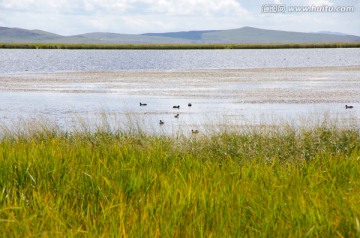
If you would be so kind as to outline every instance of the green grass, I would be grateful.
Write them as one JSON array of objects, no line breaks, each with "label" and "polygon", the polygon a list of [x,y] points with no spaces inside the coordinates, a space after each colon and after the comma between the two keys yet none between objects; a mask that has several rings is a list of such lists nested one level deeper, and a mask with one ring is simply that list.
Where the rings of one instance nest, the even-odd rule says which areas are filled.
[{"label": "green grass", "polygon": [[157,49],[161,50],[166,49],[275,49],[298,48],[360,48],[360,43],[355,42],[353,43],[308,43],[298,44],[294,43],[290,44],[69,44],[47,43],[0,43],[0,48],[10,49],[14,48],[21,49],[110,49],[117,49],[121,50],[132,49],[143,49],[141,50],[151,49],[152,50]]},{"label": "green grass", "polygon": [[7,132],[0,141],[0,228],[2,236],[11,237],[49,236],[60,237],[68,236],[105,237],[297,237],[360,237],[360,132],[356,129],[341,129],[334,126],[321,126],[310,129],[296,129],[285,126],[274,130],[250,129],[234,132],[221,132],[207,135],[179,136],[169,137],[138,132],[112,132],[100,129],[96,131],[63,132],[51,129],[25,130],[17,132]]}]

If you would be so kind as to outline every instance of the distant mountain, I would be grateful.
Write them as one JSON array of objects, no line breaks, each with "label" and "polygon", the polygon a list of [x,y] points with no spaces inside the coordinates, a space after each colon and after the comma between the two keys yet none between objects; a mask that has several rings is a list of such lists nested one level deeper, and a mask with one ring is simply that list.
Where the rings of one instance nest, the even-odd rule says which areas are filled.
[{"label": "distant mountain", "polygon": [[185,39],[177,38],[171,38],[160,36],[149,36],[145,35],[127,34],[105,33],[89,33],[85,34],[79,35],[87,39],[90,39],[94,41],[99,41],[103,43],[120,44],[164,44],[185,43],[189,43],[189,41]]},{"label": "distant mountain", "polygon": [[280,43],[318,43],[341,42],[360,42],[360,37],[348,35],[336,35],[333,33],[308,33],[294,32],[271,30],[267,30],[250,27],[243,27],[243,28],[228,30],[200,31],[179,32],[165,33],[148,33],[143,35],[146,35],[168,37],[176,37],[184,39],[190,39],[197,43],[225,43],[248,44]]},{"label": "distant mountain", "polygon": [[339,35],[344,36],[349,35],[344,33],[339,32],[325,31],[320,31],[318,32],[314,32],[317,33],[326,34]]},{"label": "distant mountain", "polygon": [[14,28],[0,27],[0,42],[44,42],[53,41],[51,40],[62,38],[63,36],[39,30],[27,30],[19,28]]},{"label": "distant mountain", "polygon": [[251,44],[270,43],[318,43],[341,42],[360,42],[360,37],[356,36],[342,36],[330,34],[306,33],[271,30],[267,30],[249,27],[242,27],[244,28],[229,30],[212,32],[210,33],[204,33],[202,36],[202,40],[205,42],[209,42],[220,43],[224,42],[229,43]]},{"label": "distant mountain", "polygon": [[209,31],[185,31],[177,32],[159,33],[146,33],[142,35],[151,36],[160,36],[165,37],[178,38],[196,41],[198,41],[202,39],[202,35],[206,33],[216,32],[219,30],[213,30]]},{"label": "distant mountain", "polygon": [[360,37],[358,36],[329,33],[330,32],[307,33],[283,31],[271,30],[267,30],[250,27],[245,27],[237,29],[225,30],[191,31],[172,32],[160,33],[132,34],[102,33],[91,33],[69,36],[64,36],[40,30],[30,30],[15,28],[0,27],[0,42],[9,43],[13,42],[24,43],[62,43],[85,44],[177,44],[215,43],[253,44],[288,43],[320,43],[343,42],[360,42]]}]

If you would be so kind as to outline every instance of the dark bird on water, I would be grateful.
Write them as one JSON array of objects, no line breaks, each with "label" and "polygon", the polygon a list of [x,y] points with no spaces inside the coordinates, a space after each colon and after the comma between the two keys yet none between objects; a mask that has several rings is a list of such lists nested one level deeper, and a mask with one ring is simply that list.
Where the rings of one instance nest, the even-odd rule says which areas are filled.
[{"label": "dark bird on water", "polygon": [[178,118],[179,118],[179,114],[177,114],[173,117]]},{"label": "dark bird on water", "polygon": [[159,123],[161,125],[163,125],[164,123],[161,119]]},{"label": "dark bird on water", "polygon": [[199,132],[199,130],[192,130],[194,129],[191,130],[193,134],[198,134]]},{"label": "dark bird on water", "polygon": [[180,107],[180,105],[176,106],[173,106],[173,108],[175,108],[179,109]]},{"label": "dark bird on water", "polygon": [[147,104],[145,103],[141,103],[140,101],[140,106],[147,106]]},{"label": "dark bird on water", "polygon": [[188,103],[188,107],[191,107],[193,105],[190,103]]},{"label": "dark bird on water", "polygon": [[354,106],[345,105],[345,108],[348,109],[352,109],[353,107]]}]

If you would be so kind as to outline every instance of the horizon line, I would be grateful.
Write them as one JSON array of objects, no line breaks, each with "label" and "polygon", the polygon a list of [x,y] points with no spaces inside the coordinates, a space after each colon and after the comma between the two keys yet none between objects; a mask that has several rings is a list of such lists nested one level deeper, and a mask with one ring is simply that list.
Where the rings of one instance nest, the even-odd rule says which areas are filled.
[{"label": "horizon line", "polygon": [[336,35],[355,36],[360,37],[359,35],[350,34],[342,32],[338,32],[328,31],[324,30],[315,32],[306,32],[298,31],[282,30],[274,29],[262,28],[250,26],[244,26],[237,28],[220,29],[204,30],[184,30],[174,31],[158,32],[154,32],[136,33],[138,34],[132,33],[111,32],[107,31],[94,31],[82,33],[68,35],[64,35],[45,30],[39,29],[31,29],[18,27],[0,26],[0,27],[4,28],[17,29],[32,31],[42,31],[53,34],[66,37],[75,36],[94,33],[102,33],[115,34],[132,35],[136,35],[157,34],[176,33],[197,32],[222,31],[235,30],[246,28],[250,28],[262,30],[275,31],[290,32],[295,33],[316,34],[323,34]]}]

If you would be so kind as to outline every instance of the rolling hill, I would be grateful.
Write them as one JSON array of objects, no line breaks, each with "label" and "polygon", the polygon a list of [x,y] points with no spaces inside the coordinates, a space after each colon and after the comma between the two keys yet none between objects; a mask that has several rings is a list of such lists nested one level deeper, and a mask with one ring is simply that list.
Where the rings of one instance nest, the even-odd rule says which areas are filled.
[{"label": "rolling hill", "polygon": [[82,34],[70,36],[64,36],[40,30],[29,30],[18,28],[14,28],[0,27],[0,42],[7,43],[54,43],[89,44],[198,44],[223,44],[227,43],[240,44],[248,44],[305,43],[319,43],[342,42],[360,42],[360,37],[351,35],[327,33],[326,32],[310,33],[295,32],[271,30],[267,30],[250,27],[245,27],[237,29],[225,30],[189,31],[158,33],[132,34],[104,33],[102,32]]}]

